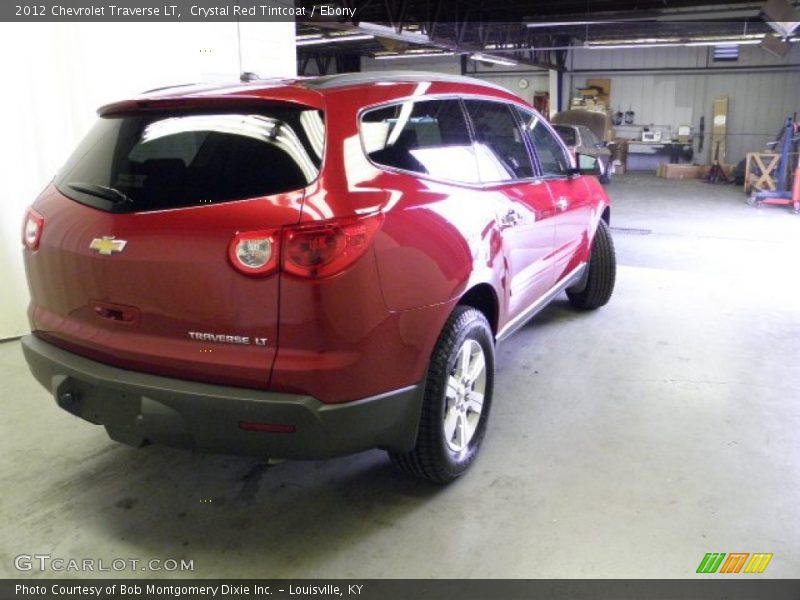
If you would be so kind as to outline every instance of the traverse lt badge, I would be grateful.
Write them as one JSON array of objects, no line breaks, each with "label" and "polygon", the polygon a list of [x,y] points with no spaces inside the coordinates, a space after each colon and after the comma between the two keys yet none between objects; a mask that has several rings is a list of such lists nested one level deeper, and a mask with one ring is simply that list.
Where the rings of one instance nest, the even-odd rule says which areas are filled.
[{"label": "traverse lt badge", "polygon": [[119,240],[115,239],[115,236],[104,236],[101,238],[97,238],[93,239],[89,247],[90,249],[95,250],[102,255],[111,255],[115,252],[122,252],[127,244],[127,240]]}]

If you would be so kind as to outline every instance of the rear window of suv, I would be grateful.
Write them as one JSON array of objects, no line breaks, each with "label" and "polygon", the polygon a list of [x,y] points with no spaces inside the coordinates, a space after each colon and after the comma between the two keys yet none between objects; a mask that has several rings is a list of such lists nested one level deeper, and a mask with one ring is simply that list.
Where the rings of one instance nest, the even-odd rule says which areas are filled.
[{"label": "rear window of suv", "polygon": [[54,183],[59,191],[79,202],[112,212],[138,212],[203,205],[271,195],[303,188],[317,178],[322,160],[324,136],[324,119],[321,111],[292,108],[276,108],[256,111],[192,112],[149,112],[101,117],[58,174]]}]

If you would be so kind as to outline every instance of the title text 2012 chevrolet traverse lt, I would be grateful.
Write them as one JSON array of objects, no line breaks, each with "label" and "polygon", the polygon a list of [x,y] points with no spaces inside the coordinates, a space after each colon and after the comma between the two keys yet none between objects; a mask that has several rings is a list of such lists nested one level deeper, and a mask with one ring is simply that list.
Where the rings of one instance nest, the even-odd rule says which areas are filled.
[{"label": "title text 2012 chevrolet traverse lt", "polygon": [[614,287],[615,261],[608,225],[611,205],[595,178],[583,176],[548,123],[515,95],[475,79],[420,73],[366,73],[293,80],[266,80],[231,86],[177,87],[102,107],[96,124],[27,213],[24,225],[24,258],[32,301],[29,310],[32,333],[21,342],[31,371],[66,411],[104,427],[113,439],[136,446],[151,443],[267,457],[316,458],[384,447],[400,469],[440,483],[456,478],[472,463],[484,436],[492,400],[495,343],[513,332],[562,290],[577,308],[590,309],[606,304]]}]

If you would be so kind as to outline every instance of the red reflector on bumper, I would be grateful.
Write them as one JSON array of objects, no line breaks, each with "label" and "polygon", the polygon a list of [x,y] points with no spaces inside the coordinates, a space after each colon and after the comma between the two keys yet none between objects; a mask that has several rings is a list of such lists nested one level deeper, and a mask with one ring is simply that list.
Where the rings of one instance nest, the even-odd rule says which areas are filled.
[{"label": "red reflector on bumper", "polygon": [[250,422],[239,422],[239,428],[246,431],[266,432],[275,433],[293,433],[297,430],[294,425]]}]

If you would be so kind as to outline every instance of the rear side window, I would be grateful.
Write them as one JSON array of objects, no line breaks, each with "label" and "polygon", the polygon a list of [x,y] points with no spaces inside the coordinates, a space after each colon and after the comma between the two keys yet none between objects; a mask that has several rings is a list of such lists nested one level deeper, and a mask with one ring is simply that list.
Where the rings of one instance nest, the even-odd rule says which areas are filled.
[{"label": "rear side window", "polygon": [[322,157],[324,134],[323,116],[318,110],[278,109],[260,112],[168,113],[141,113],[101,118],[69,159],[56,178],[55,184],[62,193],[82,203],[113,212],[135,212],[194,206],[271,195],[303,188],[318,177]]},{"label": "rear side window", "polygon": [[474,151],[463,112],[458,100],[429,100],[425,101],[408,101],[400,104],[382,107],[365,112],[362,117],[360,127],[362,142],[368,157],[377,164],[458,182],[475,183],[479,181]]},{"label": "rear side window", "polygon": [[526,129],[531,139],[544,176],[566,176],[572,167],[572,162],[559,140],[544,123],[542,117],[536,114],[517,108],[519,114],[523,120]]},{"label": "rear side window", "polygon": [[476,149],[481,179],[485,182],[498,182],[533,177],[532,163],[524,139],[524,135],[520,128],[514,115],[512,106],[499,102],[476,100],[465,100],[465,107],[474,127],[476,142]]}]

